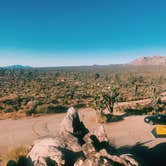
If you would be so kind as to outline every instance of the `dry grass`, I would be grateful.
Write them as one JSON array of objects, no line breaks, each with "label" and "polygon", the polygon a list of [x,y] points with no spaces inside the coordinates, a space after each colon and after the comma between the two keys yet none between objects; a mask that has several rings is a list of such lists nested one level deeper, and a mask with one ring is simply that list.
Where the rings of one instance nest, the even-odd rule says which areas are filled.
[{"label": "dry grass", "polygon": [[99,113],[96,114],[97,118],[97,122],[100,123],[106,123],[107,121],[107,116],[106,118],[105,114]]},{"label": "dry grass", "polygon": [[21,162],[25,162],[26,159],[25,159],[29,151],[29,147],[27,146],[21,146],[13,148],[12,149],[7,152],[7,153],[2,156],[0,165],[3,166],[8,166],[6,165],[10,162],[9,161],[17,164]]}]

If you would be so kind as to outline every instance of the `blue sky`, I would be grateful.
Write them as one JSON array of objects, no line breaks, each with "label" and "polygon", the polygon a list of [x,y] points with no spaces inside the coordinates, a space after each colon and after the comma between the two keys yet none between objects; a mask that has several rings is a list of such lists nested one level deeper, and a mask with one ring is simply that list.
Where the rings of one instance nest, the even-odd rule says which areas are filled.
[{"label": "blue sky", "polygon": [[166,55],[166,20],[165,22],[166,14],[166,0],[6,0],[0,2],[0,66],[15,64],[19,64],[37,66],[61,66],[101,64],[121,63],[125,63],[138,56],[161,55]]}]

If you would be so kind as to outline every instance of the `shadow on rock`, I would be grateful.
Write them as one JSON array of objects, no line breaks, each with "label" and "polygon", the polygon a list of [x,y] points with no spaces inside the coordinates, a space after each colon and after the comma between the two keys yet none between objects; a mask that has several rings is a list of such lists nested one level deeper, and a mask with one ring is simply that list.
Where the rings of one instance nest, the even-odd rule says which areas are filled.
[{"label": "shadow on rock", "polygon": [[74,152],[65,148],[60,147],[56,148],[63,154],[63,158],[65,161],[65,166],[73,166],[76,161],[80,158],[85,159],[84,154],[82,151],[78,152]]},{"label": "shadow on rock", "polygon": [[106,150],[108,154],[115,154],[117,152],[115,148],[114,147],[110,145],[108,141],[102,141],[101,143],[95,135],[91,135],[90,137],[92,141],[94,147],[97,152],[98,152],[103,149],[105,149]]},{"label": "shadow on rock", "polygon": [[73,135],[78,138],[78,140],[80,144],[81,145],[85,144],[85,141],[83,139],[86,134],[90,132],[89,131],[82,122],[81,123],[79,119],[75,120],[77,121],[73,121],[73,126],[74,130]]},{"label": "shadow on rock", "polygon": [[25,157],[20,157],[18,161],[17,162],[13,160],[8,161],[7,166],[28,166],[27,161],[28,163],[28,159]]},{"label": "shadow on rock", "polygon": [[46,157],[46,160],[47,166],[58,166],[58,163],[57,165],[56,161],[53,160],[48,157],[47,159]]},{"label": "shadow on rock", "polygon": [[16,161],[10,160],[7,164],[7,166],[17,166],[17,165]]},{"label": "shadow on rock", "polygon": [[152,148],[149,148],[143,144],[138,143],[138,144],[134,145],[136,146],[130,147],[123,147],[119,149],[118,150],[122,153],[130,153],[134,155],[135,156],[137,156],[137,160],[139,158],[141,164],[142,162],[142,165],[149,166],[166,166],[166,143],[161,143],[157,145]]}]

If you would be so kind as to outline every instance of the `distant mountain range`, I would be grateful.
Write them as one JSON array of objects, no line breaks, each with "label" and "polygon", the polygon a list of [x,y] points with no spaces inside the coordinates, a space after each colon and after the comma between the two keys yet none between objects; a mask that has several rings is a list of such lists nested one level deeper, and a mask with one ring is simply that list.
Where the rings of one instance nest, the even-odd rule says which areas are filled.
[{"label": "distant mountain range", "polygon": [[136,59],[129,63],[129,64],[134,65],[166,65],[166,56],[151,56],[147,57],[141,57]]},{"label": "distant mountain range", "polygon": [[33,68],[31,66],[27,66],[19,65],[9,65],[11,66],[6,66],[1,68],[10,69],[28,69]]},{"label": "distant mountain range", "polygon": [[[111,66],[116,66],[127,65],[142,66],[140,65],[144,66],[157,65],[166,66],[166,56],[149,56],[147,57],[140,57],[134,60],[129,63],[125,64],[116,64],[112,65],[114,64],[106,65],[95,65],[97,64],[90,66],[73,66],[55,67],[55,68],[59,67],[57,68],[73,68],[71,67],[76,68],[89,68],[94,67],[99,68],[103,68]],[[8,66],[0,67],[0,68],[11,69],[29,69],[34,68],[30,66],[18,65],[12,65]],[[46,68],[45,66],[44,68]],[[49,68],[48,66],[47,68]]]}]

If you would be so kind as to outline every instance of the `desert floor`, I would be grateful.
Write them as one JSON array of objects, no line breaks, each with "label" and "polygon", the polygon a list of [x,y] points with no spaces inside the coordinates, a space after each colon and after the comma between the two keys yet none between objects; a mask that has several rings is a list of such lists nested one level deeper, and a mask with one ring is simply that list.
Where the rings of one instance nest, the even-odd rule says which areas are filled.
[{"label": "desert floor", "polygon": [[[34,118],[30,118],[32,117],[17,120],[13,120],[9,119],[0,121],[0,154],[5,152],[12,147],[23,145],[29,145],[33,143],[36,139],[49,136],[55,136],[59,128],[60,124],[65,114],[58,114],[48,115]],[[166,138],[155,138],[151,132],[155,126],[152,126],[144,122],[144,116],[130,116],[125,118],[122,121],[104,124],[105,130],[112,144],[119,148],[126,146],[132,146],[139,143],[150,148],[154,147],[156,145],[161,143],[166,142]],[[85,124],[87,128],[91,130],[96,129],[97,125],[98,126],[102,124],[97,123],[96,116],[94,111],[90,109],[80,109],[79,114],[81,119]]]}]

